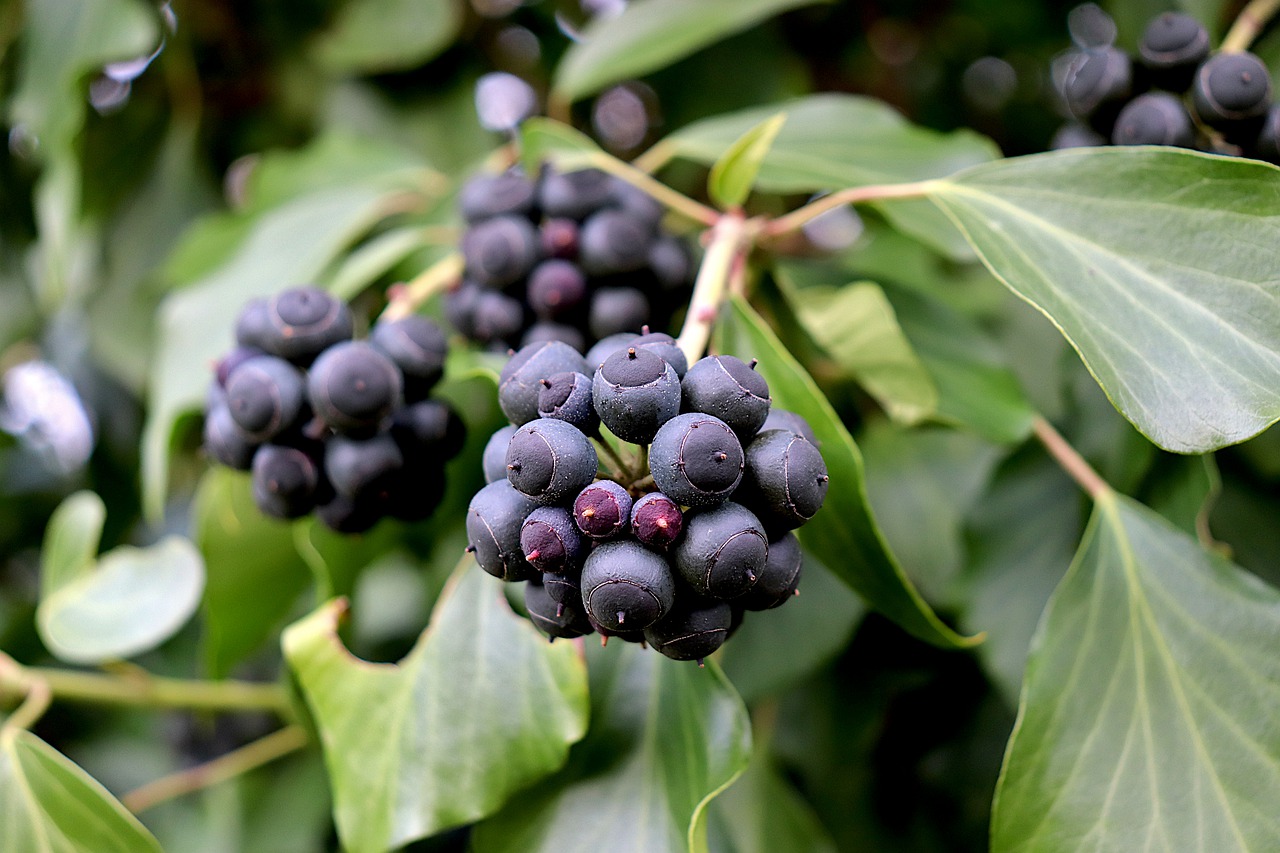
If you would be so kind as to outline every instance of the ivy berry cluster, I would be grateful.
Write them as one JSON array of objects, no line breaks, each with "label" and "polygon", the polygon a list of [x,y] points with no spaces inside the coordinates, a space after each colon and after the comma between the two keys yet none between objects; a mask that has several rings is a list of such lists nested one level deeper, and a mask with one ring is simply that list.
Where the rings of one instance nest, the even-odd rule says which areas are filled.
[{"label": "ivy berry cluster", "polygon": [[1266,65],[1250,52],[1211,52],[1208,31],[1198,20],[1184,13],[1164,12],[1150,21],[1143,34],[1135,57],[1109,43],[1069,54],[1060,92],[1075,121],[1062,126],[1051,145],[1052,149],[1111,143],[1117,145],[1167,145],[1230,154],[1239,154],[1280,163],[1280,106],[1273,104],[1272,80]]},{"label": "ivy berry cluster", "polygon": [[461,335],[502,351],[540,341],[560,340],[581,352],[597,340],[649,324],[666,326],[674,310],[689,300],[692,264],[682,241],[662,229],[663,206],[638,189],[597,169],[563,173],[547,168],[534,180],[517,171],[473,177],[459,192],[459,210],[468,224],[460,245],[465,264],[461,283],[445,296],[445,314]]},{"label": "ivy berry cluster", "polygon": [[[803,556],[793,531],[812,518],[824,502],[830,478],[810,426],[799,415],[772,408],[768,385],[753,366],[731,356],[709,356],[691,364],[669,335],[649,332],[594,349],[587,359],[563,342],[534,342],[513,355],[499,376],[499,403],[512,425],[496,432],[486,447],[483,461],[487,483],[471,500],[466,521],[468,548],[484,571],[508,581],[526,581],[525,604],[532,622],[553,639],[598,634],[647,644],[676,660],[700,660],[720,647],[748,611],[776,608],[797,593]],[[597,445],[615,467],[602,466]]]},{"label": "ivy berry cluster", "polygon": [[251,472],[253,497],[263,514],[282,519],[298,518],[314,511],[325,525],[345,534],[366,531],[385,516],[410,521],[427,518],[441,501],[444,489],[443,463],[459,453],[466,435],[462,421],[446,402],[429,398],[442,375],[448,342],[442,329],[418,314],[374,324],[367,340],[355,340],[352,314],[344,302],[315,287],[302,286],[246,303],[236,322],[236,348],[217,362],[206,405],[203,447],[211,458],[227,467]]}]

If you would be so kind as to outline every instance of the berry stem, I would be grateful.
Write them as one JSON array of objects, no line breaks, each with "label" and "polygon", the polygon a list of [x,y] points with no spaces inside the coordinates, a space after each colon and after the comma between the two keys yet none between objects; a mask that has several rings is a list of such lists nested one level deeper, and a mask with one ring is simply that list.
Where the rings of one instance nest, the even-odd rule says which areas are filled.
[{"label": "berry stem", "polygon": [[766,237],[776,237],[797,231],[810,221],[831,210],[845,205],[863,203],[886,199],[916,198],[926,196],[935,185],[936,181],[923,181],[914,183],[875,185],[848,188],[834,192],[813,201],[787,214],[767,222],[762,230]]},{"label": "berry stem", "polygon": [[694,221],[707,226],[714,226],[721,215],[717,211],[678,192],[653,178],[644,171],[601,151],[592,153],[584,159],[585,165],[593,166],[625,181],[653,198],[668,208]]},{"label": "berry stem", "polygon": [[1280,0],[1251,0],[1239,14],[1221,44],[1220,49],[1222,53],[1237,53],[1246,51],[1280,9]]},{"label": "berry stem", "polygon": [[631,470],[619,454],[616,448],[601,436],[596,439],[597,444],[609,458],[616,467],[614,474],[617,479],[629,479]]},{"label": "berry stem", "polygon": [[1036,436],[1063,470],[1092,498],[1096,500],[1111,493],[1111,487],[1043,416],[1037,415],[1033,421],[1033,430]]},{"label": "berry stem", "polygon": [[740,213],[725,213],[710,231],[710,240],[697,276],[684,325],[677,342],[691,365],[701,358],[709,342],[711,328],[728,291],[729,280],[738,258],[746,253],[753,241],[757,220],[745,220]]},{"label": "berry stem", "polygon": [[306,731],[299,725],[291,725],[209,761],[157,779],[125,794],[121,799],[122,805],[136,814],[183,795],[201,790],[236,777],[305,747],[309,743]]},{"label": "berry stem", "polygon": [[393,289],[391,297],[380,318],[389,321],[403,318],[413,313],[423,304],[435,295],[443,292],[460,279],[464,266],[464,260],[460,252],[452,252],[430,266],[410,281]]}]

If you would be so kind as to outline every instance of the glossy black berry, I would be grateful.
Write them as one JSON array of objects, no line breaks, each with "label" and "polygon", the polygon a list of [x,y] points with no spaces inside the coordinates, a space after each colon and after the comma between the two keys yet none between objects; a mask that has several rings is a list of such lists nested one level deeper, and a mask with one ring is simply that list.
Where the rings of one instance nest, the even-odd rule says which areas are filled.
[{"label": "glossy black berry", "polygon": [[437,400],[426,400],[396,409],[393,415],[390,428],[392,436],[406,457],[428,457],[441,461],[453,458],[461,451],[466,437],[466,429],[460,417],[447,403]]},{"label": "glossy black berry", "polygon": [[525,308],[520,300],[499,292],[484,290],[476,298],[472,323],[475,338],[483,342],[513,341],[519,334],[525,323]]},{"label": "glossy black berry", "polygon": [[317,489],[320,479],[320,472],[315,460],[302,451],[295,448],[265,444],[254,455],[252,465],[252,493],[256,504],[264,514],[281,519],[296,518],[307,514],[314,508]]},{"label": "glossy black berry", "polygon": [[571,599],[563,602],[552,598],[549,592],[543,585],[531,582],[525,586],[524,595],[525,607],[533,624],[542,632],[552,638],[572,639],[592,633],[593,629],[580,602]]},{"label": "glossy black berry", "polygon": [[226,404],[233,419],[251,440],[260,442],[271,439],[295,424],[304,408],[306,379],[300,370],[282,359],[272,356],[260,356],[243,362],[229,374],[226,387]]},{"label": "glossy black berry", "polygon": [[532,344],[521,349],[510,358],[500,373],[498,398],[500,407],[510,421],[519,426],[538,418],[538,396],[542,387],[541,380],[562,372],[588,373],[584,359],[577,351],[562,342],[545,342]]},{"label": "glossy black berry", "polygon": [[798,540],[793,533],[787,533],[769,542],[768,557],[755,585],[746,594],[734,600],[734,604],[749,610],[764,610],[778,607],[794,597],[801,579],[803,560],[803,553]]},{"label": "glossy black berry", "polygon": [[262,350],[240,345],[217,361],[215,367],[215,380],[218,387],[224,389],[231,373],[236,367],[252,358],[265,354]]},{"label": "glossy black berry", "polygon": [[612,188],[610,177],[600,170],[588,169],[564,173],[549,171],[540,182],[538,195],[539,205],[545,216],[555,218],[565,218],[580,221],[610,201]]},{"label": "glossy black berry", "polygon": [[582,597],[588,614],[599,624],[612,631],[631,631],[640,630],[656,622],[672,609],[675,599],[675,582],[666,559],[633,541],[623,540],[598,544],[587,557],[581,576]]},{"label": "glossy black berry", "polygon": [[588,329],[597,338],[604,338],[617,333],[629,331],[633,333],[651,321],[651,304],[643,292],[635,287],[624,286],[620,287],[608,286],[596,289],[591,298],[588,315]]},{"label": "glossy black berry", "polygon": [[538,410],[540,417],[561,420],[573,425],[585,434],[591,435],[597,432],[600,423],[593,404],[592,379],[583,373],[562,372],[542,380],[538,398]]},{"label": "glossy black berry", "polygon": [[811,426],[807,420],[798,414],[773,406],[770,410],[769,414],[759,432],[763,432],[772,429],[784,429],[789,430],[802,436],[817,446],[818,440]]},{"label": "glossy black berry", "polygon": [[646,265],[655,234],[652,223],[646,222],[622,210],[605,209],[591,215],[583,224],[579,237],[579,262],[586,271],[593,275],[607,275],[632,272],[641,269]]},{"label": "glossy black berry", "polygon": [[1078,118],[1088,119],[1098,132],[1109,133],[1111,125],[1120,108],[1133,94],[1134,86],[1132,65],[1127,53],[1116,48],[1107,46],[1077,54],[1069,67],[1063,86],[1063,92],[1069,111]]},{"label": "glossy black berry", "polygon": [[1198,116],[1204,123],[1227,132],[1240,126],[1254,125],[1254,133],[1270,104],[1272,89],[1270,75],[1265,65],[1252,53],[1215,54],[1198,67],[1191,91],[1193,103]]},{"label": "glossy black berry", "polygon": [[650,466],[655,484],[660,491],[681,505],[692,507],[708,507],[722,503],[731,496],[742,480],[745,462],[744,450],[736,434],[725,422],[712,415],[696,413],[681,414],[663,425],[654,438],[650,453]]},{"label": "glossy black berry", "polygon": [[664,333],[649,331],[645,326],[644,333],[633,340],[630,345],[651,351],[660,356],[670,364],[679,378],[683,379],[687,372],[688,366],[687,358],[672,336]]},{"label": "glossy black berry", "polygon": [[251,440],[247,434],[238,426],[225,405],[213,407],[206,413],[203,432],[203,445],[209,456],[221,464],[234,469],[246,471],[250,469],[254,453],[260,444]]},{"label": "glossy black berry", "polygon": [[563,421],[542,418],[521,426],[509,442],[506,457],[508,481],[517,489],[541,505],[550,505],[569,501],[594,479],[598,466],[596,450],[588,438],[577,428]]},{"label": "glossy black berry", "polygon": [[550,596],[556,601],[562,603],[572,602],[581,609],[582,604],[581,587],[581,563],[567,565],[565,570],[559,573],[544,573],[541,578],[542,582]]},{"label": "glossy black berry", "polygon": [[538,321],[527,329],[521,339],[521,347],[535,344],[555,341],[563,343],[580,352],[585,349],[586,339],[582,331],[573,325],[548,321]]},{"label": "glossy black berry", "polygon": [[526,560],[540,572],[558,574],[582,563],[586,553],[586,546],[569,510],[559,506],[542,506],[530,513],[523,523],[521,533],[521,548]]},{"label": "glossy black berry", "polygon": [[586,352],[585,359],[589,368],[588,375],[594,376],[595,371],[599,368],[610,355],[626,349],[636,337],[635,332],[619,332],[607,336],[601,339]]},{"label": "glossy black berry", "polygon": [[661,551],[666,551],[679,537],[683,530],[683,514],[678,504],[670,498],[660,492],[654,492],[643,496],[633,503],[631,515],[631,531],[636,540],[649,547]]},{"label": "glossy black berry", "polygon": [[538,505],[519,492],[507,480],[499,480],[485,486],[472,499],[467,511],[466,526],[469,547],[479,566],[488,573],[507,581],[525,580],[538,574],[525,560],[520,547],[520,533],[524,520]]},{"label": "glossy black berry", "polygon": [[528,305],[538,317],[548,320],[571,316],[586,305],[587,285],[586,277],[578,266],[565,260],[551,259],[538,264],[530,275],[528,283],[527,296]]},{"label": "glossy black berry", "polygon": [[377,322],[370,331],[369,342],[391,360],[402,373],[404,399],[410,403],[423,400],[442,377],[448,349],[448,340],[443,330],[432,321],[419,315],[411,315],[395,320]]},{"label": "glossy black berry", "polygon": [[404,457],[399,447],[388,433],[380,433],[370,438],[352,438],[344,436],[333,436],[325,444],[325,472],[337,493],[352,498],[387,490],[390,484],[404,464]]},{"label": "glossy black berry", "polygon": [[735,357],[726,355],[703,358],[690,367],[681,383],[683,400],[682,411],[707,413],[716,416],[727,424],[744,443],[757,433],[768,416],[771,404],[768,385],[765,379],[748,364]]},{"label": "glossy black berry", "polygon": [[1180,13],[1166,12],[1153,18],[1145,30],[1139,45],[1139,57],[1148,70],[1152,83],[1160,88],[1175,92],[1185,91],[1190,84],[1196,68],[1209,55],[1210,41],[1206,28],[1192,16]]},{"label": "glossy black berry", "polygon": [[545,257],[566,260],[575,260],[578,254],[579,234],[579,224],[573,220],[565,218],[552,218],[543,222],[539,230],[542,252]]},{"label": "glossy black berry", "polygon": [[529,216],[535,208],[536,194],[536,184],[523,175],[512,171],[497,175],[481,174],[468,180],[459,191],[458,206],[463,217],[471,224],[497,216],[510,215]]},{"label": "glossy black berry", "polygon": [[593,539],[602,540],[611,538],[626,530],[629,523],[633,500],[625,488],[611,480],[601,480],[585,487],[574,499],[573,512],[575,523],[584,534]]},{"label": "glossy black berry", "polygon": [[733,618],[732,607],[727,603],[702,603],[698,606],[679,606],[660,621],[645,629],[645,639],[656,650],[665,656],[680,661],[700,661],[709,656],[721,647],[727,638]]},{"label": "glossy black berry", "polygon": [[648,350],[629,347],[610,356],[595,373],[593,381],[593,397],[596,410],[602,422],[615,435],[628,442],[643,444],[651,442],[659,428],[679,412],[681,396],[680,381],[674,370],[663,358]]},{"label": "glossy black berry", "polygon": [[340,495],[336,495],[329,501],[317,507],[316,515],[325,525],[336,532],[347,534],[356,534],[365,532],[373,528],[384,516],[385,505],[380,496],[372,496],[357,500]]},{"label": "glossy black berry", "polygon": [[1103,146],[1108,142],[1103,136],[1085,125],[1072,121],[1061,126],[1055,133],[1049,145],[1049,150],[1058,150],[1081,147]]},{"label": "glossy black berry", "polygon": [[399,370],[389,358],[367,342],[345,342],[331,347],[321,354],[310,371],[307,386],[309,399],[316,415],[329,427],[340,433],[365,432],[376,426],[400,404],[402,397],[402,378]]},{"label": "glossy black berry", "polygon": [[805,438],[786,430],[771,430],[758,435],[746,448],[746,469],[738,499],[747,504],[771,530],[790,530],[803,525],[821,508],[828,490],[829,478],[825,463],[818,449]]},{"label": "glossy black berry", "polygon": [[713,508],[693,511],[685,515],[685,533],[672,550],[675,566],[681,578],[699,594],[719,599],[732,599],[747,592],[756,581],[767,560],[768,541],[762,524],[751,511],[737,503],[727,502]]},{"label": "glossy black berry", "polygon": [[511,438],[519,427],[512,425],[507,425],[494,432],[487,442],[482,454],[482,469],[487,483],[506,479],[507,474],[506,461],[506,452]]},{"label": "glossy black berry", "polygon": [[273,332],[267,305],[267,298],[259,297],[247,301],[237,316],[234,332],[237,344],[264,352],[273,336]]},{"label": "glossy black berry", "polygon": [[345,302],[312,285],[288,289],[270,298],[265,308],[269,325],[263,344],[267,351],[300,365],[310,364],[319,354],[332,345],[352,339],[353,331],[352,316]]},{"label": "glossy black berry", "polygon": [[1119,113],[1112,134],[1112,142],[1117,145],[1162,145],[1182,147],[1193,147],[1195,140],[1195,126],[1180,98],[1165,92],[1151,92],[1139,96],[1127,104]]},{"label": "glossy black berry", "polygon": [[528,274],[542,253],[538,233],[528,219],[520,216],[499,216],[477,223],[464,234],[461,247],[467,276],[479,284],[490,287],[503,287],[516,281]]}]

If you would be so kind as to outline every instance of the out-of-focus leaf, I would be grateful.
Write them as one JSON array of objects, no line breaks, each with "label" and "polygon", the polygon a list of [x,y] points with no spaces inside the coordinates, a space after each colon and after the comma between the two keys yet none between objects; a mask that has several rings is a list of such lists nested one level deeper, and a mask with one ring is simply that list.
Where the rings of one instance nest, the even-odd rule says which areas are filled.
[{"label": "out-of-focus leaf", "polygon": [[421,65],[447,47],[457,35],[463,20],[462,4],[456,0],[348,0],[340,8],[334,24],[320,36],[316,45],[316,54],[322,65],[333,71],[367,73],[395,71]]},{"label": "out-of-focus leaf", "polygon": [[374,665],[354,659],[335,636],[341,603],[332,601],[285,631],[284,652],[312,711],[321,737],[335,800],[335,818],[344,847],[356,853],[378,853],[457,825],[472,822],[497,810],[512,793],[559,768],[586,727],[586,676],[581,658],[571,644],[548,645],[531,624],[512,613],[503,599],[501,582],[486,575],[466,559],[414,650],[397,665]]},{"label": "out-of-focus leaf", "polygon": [[537,174],[542,164],[549,159],[554,160],[561,169],[570,170],[585,163],[589,157],[602,153],[600,148],[591,138],[570,126],[548,118],[534,117],[523,122],[520,129],[521,160],[527,174]]},{"label": "out-of-focus leaf", "polygon": [[[989,139],[967,130],[941,133],[912,125],[883,101],[859,96],[823,94],[705,119],[687,126],[664,140],[676,156],[707,164],[713,163],[747,130],[780,111],[787,113],[787,121],[763,161],[755,186],[760,190],[783,193],[819,192],[864,185],[901,183],[944,177],[965,168],[993,160],[1001,154]],[[974,257],[959,231],[926,202],[915,198],[882,202],[875,205],[895,227],[952,257],[963,259]]]},{"label": "out-of-focus leaf", "polygon": [[94,491],[80,491],[64,499],[49,519],[41,554],[41,597],[46,598],[91,570],[95,561],[106,516],[106,505]]},{"label": "out-of-focus leaf", "polygon": [[1247,439],[1280,418],[1280,326],[1271,321],[1280,311],[1280,286],[1274,272],[1280,265],[1280,169],[1259,162],[1172,149],[1119,147],[1052,152],[987,164],[931,185],[930,198],[954,219],[994,274],[1044,313],[1061,329],[1120,412],[1157,445],[1176,452],[1203,452]]},{"label": "out-of-focus leaf", "polygon": [[720,652],[720,663],[735,687],[748,703],[779,693],[811,674],[833,657],[845,646],[865,611],[862,601],[824,565],[806,553],[799,595],[778,608],[759,613],[747,612],[742,624]]},{"label": "out-of-focus leaf", "polygon": [[1102,850],[1254,851],[1280,848],[1274,804],[1280,797],[1280,746],[1273,714],[1280,668],[1274,640],[1280,633],[1280,593],[1222,558],[1210,554],[1149,509],[1108,492],[1098,497],[1095,512],[1072,568],[1053,597],[1037,635],[1028,667],[1017,726],[1007,754],[992,818],[992,850],[1077,851],[1086,846]]},{"label": "out-of-focus leaf", "polygon": [[1148,506],[1185,533],[1196,538],[1209,534],[1207,521],[1221,488],[1221,479],[1213,455],[1198,456],[1173,456],[1161,460],[1143,485],[1142,497]]},{"label": "out-of-focus leaf", "polygon": [[784,112],[765,120],[740,136],[711,167],[708,182],[708,194],[720,207],[726,209],[739,207],[746,201],[754,184],[764,158],[787,118]]},{"label": "out-of-focus leaf", "polygon": [[631,853],[682,853],[707,849],[696,828],[708,803],[737,777],[747,765],[752,747],[749,719],[743,703],[713,661],[702,670],[691,662],[675,662],[653,651],[615,642],[604,649],[588,644],[592,725],[585,739],[573,748],[565,770],[513,798],[499,814],[475,828],[472,840],[477,853],[584,853],[603,850]]},{"label": "out-of-focus leaf", "polygon": [[75,764],[37,737],[24,730],[0,727],[0,814],[5,818],[0,824],[0,850],[27,853],[139,853],[162,850],[154,837],[102,786]]},{"label": "out-of-focus leaf", "polygon": [[602,16],[586,28],[580,41],[572,45],[561,60],[553,79],[553,96],[571,102],[599,91],[611,83],[643,75],[663,67],[708,45],[789,9],[813,4],[824,0],[701,0],[694,4],[683,0],[637,0],[617,16]]},{"label": "out-of-focus leaf", "polygon": [[198,489],[193,508],[193,536],[206,562],[207,582],[203,603],[204,651],[205,664],[212,678],[224,677],[242,659],[260,648],[272,633],[279,629],[311,579],[308,567],[295,548],[292,525],[263,516],[253,501],[248,475],[217,466],[205,474]]},{"label": "out-of-focus leaf", "polygon": [[326,288],[338,298],[349,301],[359,294],[362,290],[415,252],[424,247],[424,234],[421,226],[404,226],[379,235],[353,251],[328,278]]},{"label": "out-of-focus leaf", "polygon": [[815,431],[831,480],[824,508],[799,532],[802,543],[838,576],[878,610],[921,639],[943,646],[969,646],[977,640],[959,635],[941,621],[916,590],[889,549],[868,505],[862,458],[856,445],[821,391],[747,302],[734,296],[715,327],[716,351],[759,361],[758,369],[768,382],[774,405],[804,416]]}]

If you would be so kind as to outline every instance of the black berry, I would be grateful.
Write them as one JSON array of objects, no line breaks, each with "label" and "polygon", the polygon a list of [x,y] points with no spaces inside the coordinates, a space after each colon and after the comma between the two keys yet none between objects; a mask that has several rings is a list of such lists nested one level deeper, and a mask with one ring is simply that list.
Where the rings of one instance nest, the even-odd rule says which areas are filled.
[{"label": "black berry", "polygon": [[1163,92],[1153,92],[1138,96],[1124,107],[1118,115],[1112,135],[1112,142],[1117,145],[1164,145],[1182,147],[1193,147],[1195,140],[1195,128],[1192,120],[1179,97]]},{"label": "black berry", "polygon": [[761,434],[746,447],[746,468],[739,496],[771,530],[790,530],[803,525],[822,507],[829,485],[829,477],[822,455],[811,442],[788,430],[771,430]]},{"label": "black berry", "polygon": [[635,287],[599,287],[591,298],[588,317],[588,328],[596,338],[604,338],[616,333],[629,331],[634,332],[651,321],[651,305],[644,293]]},{"label": "black berry", "polygon": [[400,371],[390,359],[366,342],[346,342],[331,347],[321,354],[310,371],[307,385],[309,398],[316,415],[327,425],[338,432],[361,432],[377,426],[402,400],[402,380]]},{"label": "black berry", "polygon": [[798,540],[793,533],[788,533],[769,542],[767,559],[755,585],[746,594],[734,600],[734,604],[749,610],[764,610],[778,607],[793,598],[800,582],[802,571],[803,553]]},{"label": "black berry", "polygon": [[470,223],[475,223],[489,218],[511,214],[527,216],[534,211],[536,196],[536,184],[521,174],[512,171],[497,175],[482,174],[468,180],[459,191],[458,206],[464,218]]},{"label": "black berry", "polygon": [[573,512],[575,523],[584,534],[596,540],[608,539],[624,531],[629,523],[633,500],[627,490],[613,481],[601,480],[585,487],[576,497],[573,504]]},{"label": "black berry", "polygon": [[690,367],[681,383],[683,399],[682,410],[686,412],[702,412],[716,416],[727,424],[743,442],[749,441],[759,430],[768,416],[771,403],[767,382],[753,367],[732,356],[710,356],[700,360]]},{"label": "black berry", "polygon": [[510,440],[518,428],[512,424],[498,429],[488,440],[482,454],[482,468],[487,483],[503,480],[507,478],[506,453]]},{"label": "black berry", "polygon": [[577,428],[563,421],[543,418],[521,426],[509,442],[506,456],[507,478],[514,487],[540,504],[549,505],[564,502],[576,495],[594,479],[598,466],[597,454],[589,439]]},{"label": "black berry", "polygon": [[485,486],[473,497],[468,508],[466,526],[469,546],[479,566],[488,573],[507,581],[525,580],[536,575],[536,571],[527,563],[520,548],[520,533],[524,519],[538,506],[504,479]]},{"label": "black berry", "polygon": [[569,510],[558,506],[543,506],[533,511],[524,521],[521,532],[521,547],[526,560],[540,572],[556,574],[562,573],[571,567],[580,565],[585,556],[586,548]]},{"label": "black berry", "polygon": [[746,593],[757,580],[767,560],[768,542],[762,524],[751,511],[737,503],[727,502],[715,508],[692,511],[685,516],[685,534],[673,549],[674,562],[681,578],[699,594],[719,599],[730,599]]},{"label": "black berry", "polygon": [[447,336],[433,321],[418,315],[412,315],[392,321],[381,321],[375,324],[370,333],[369,342],[391,360],[402,373],[404,398],[408,402],[416,402],[424,399],[442,376],[448,349]]},{"label": "black berry", "polygon": [[672,608],[675,598],[675,583],[666,559],[634,542],[625,540],[598,544],[586,559],[581,576],[582,597],[588,614],[598,623],[607,629],[619,632],[641,630],[659,620]]},{"label": "black berry", "polygon": [[226,404],[233,419],[252,441],[269,440],[294,425],[303,410],[305,397],[305,379],[301,371],[281,358],[265,355],[244,361],[233,370],[228,377],[226,387]]},{"label": "black berry", "polygon": [[711,415],[696,413],[687,413],[676,417],[664,424],[655,437],[650,452],[650,466],[654,481],[660,491],[681,505],[692,507],[714,506],[727,500],[742,481],[745,459],[743,447],[733,430],[723,421]]},{"label": "black berry", "polygon": [[680,382],[673,368],[661,357],[647,350],[629,347],[610,356],[595,373],[593,384],[593,397],[596,410],[601,420],[610,431],[625,441],[641,444],[650,442],[661,426],[676,415],[680,408]]},{"label": "black berry", "polygon": [[563,602],[554,599],[543,585],[530,581],[526,586],[524,592],[525,606],[533,623],[538,629],[552,638],[570,639],[592,633],[593,629],[580,602],[571,599]]},{"label": "black berry", "polygon": [[269,299],[266,305],[268,325],[262,345],[267,351],[300,365],[310,364],[323,351],[334,344],[352,339],[353,321],[350,311],[344,302],[313,286],[304,286],[285,290]]},{"label": "black berry", "polygon": [[487,219],[475,225],[464,234],[461,247],[468,276],[481,285],[492,287],[502,287],[515,282],[529,273],[541,255],[539,235],[526,217],[506,215]]},{"label": "black berry", "polygon": [[255,502],[264,514],[281,519],[297,518],[306,514],[314,508],[320,473],[314,459],[302,451],[294,448],[268,444],[258,449],[253,458],[252,469],[252,491]]},{"label": "black berry", "polygon": [[1201,23],[1189,15],[1167,11],[1155,17],[1148,25],[1139,44],[1139,54],[1142,62],[1147,68],[1153,84],[1170,91],[1185,91],[1190,84],[1196,68],[1209,55],[1210,43],[1208,32]]},{"label": "black berry", "polygon": [[714,602],[678,607],[658,622],[645,629],[645,639],[659,652],[665,656],[680,661],[702,660],[720,648],[726,640],[733,618],[732,608],[728,603]]},{"label": "black berry", "polygon": [[540,417],[565,421],[588,435],[597,433],[600,422],[593,405],[592,379],[583,373],[564,372],[555,374],[541,381],[542,386],[538,396],[538,410]]},{"label": "black berry", "polygon": [[507,418],[517,426],[525,424],[538,418],[538,394],[542,387],[541,380],[562,372],[588,373],[584,359],[578,352],[562,342],[543,342],[524,347],[512,356],[499,375],[499,404]]}]

